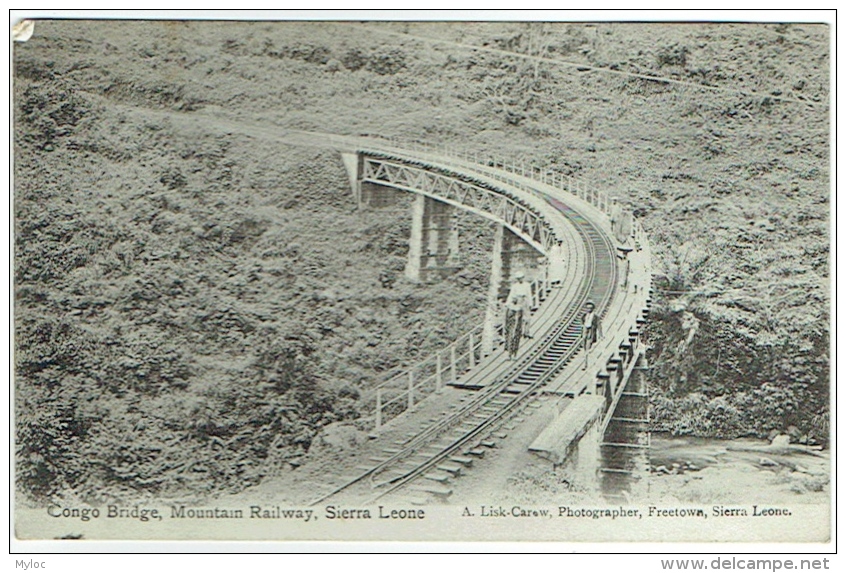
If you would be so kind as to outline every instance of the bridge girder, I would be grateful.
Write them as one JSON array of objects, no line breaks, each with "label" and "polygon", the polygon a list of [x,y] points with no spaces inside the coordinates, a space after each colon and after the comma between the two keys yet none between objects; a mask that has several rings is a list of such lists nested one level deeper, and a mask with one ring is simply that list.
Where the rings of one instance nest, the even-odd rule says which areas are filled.
[{"label": "bridge girder", "polygon": [[485,187],[441,173],[429,171],[422,167],[413,166],[394,160],[364,156],[362,166],[361,181],[387,186],[414,193],[419,193],[474,213],[506,226],[543,254],[547,254],[557,239],[553,230],[540,214],[501,191]]}]

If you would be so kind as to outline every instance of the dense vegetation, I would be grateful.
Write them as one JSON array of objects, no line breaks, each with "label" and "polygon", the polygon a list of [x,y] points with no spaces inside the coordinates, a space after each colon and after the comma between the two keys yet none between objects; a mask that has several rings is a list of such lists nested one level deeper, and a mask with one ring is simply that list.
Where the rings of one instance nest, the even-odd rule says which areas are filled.
[{"label": "dense vegetation", "polygon": [[[493,153],[525,156],[536,163],[582,177],[631,204],[653,240],[658,281],[650,333],[655,428],[711,436],[761,435],[795,426],[798,437],[825,440],[828,419],[829,277],[828,29],[820,26],[677,25],[396,24],[367,29],[359,24],[185,23],[100,22],[38,22],[35,37],[15,51],[15,232],[17,472],[21,489],[37,498],[67,491],[88,498],[183,495],[242,488],[299,460],[323,425],[360,416],[360,396],[381,373],[453,338],[480,314],[486,276],[486,226],[467,220],[463,232],[479,240],[465,255],[465,270],[442,284],[416,287],[401,278],[408,224],[404,204],[382,212],[353,212],[341,161],[326,152],[284,147],[241,133],[222,133],[218,119],[339,133],[376,133],[458,144]],[[567,67],[385,35],[385,30],[567,60],[583,67]],[[752,91],[757,94],[710,91],[590,70],[590,66]]]}]

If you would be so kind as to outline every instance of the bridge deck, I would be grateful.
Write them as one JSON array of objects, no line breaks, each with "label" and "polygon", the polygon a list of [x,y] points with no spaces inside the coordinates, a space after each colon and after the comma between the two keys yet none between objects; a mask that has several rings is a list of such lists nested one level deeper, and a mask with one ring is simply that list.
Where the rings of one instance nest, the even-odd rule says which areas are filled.
[{"label": "bridge deck", "polygon": [[[602,325],[605,336],[600,340],[589,356],[587,369],[581,369],[584,365],[584,357],[583,353],[574,361],[567,365],[554,381],[545,387],[544,392],[570,396],[577,395],[589,385],[589,380],[595,380],[598,371],[605,371],[606,365],[609,359],[619,357],[621,337],[619,333],[624,332],[636,322],[642,311],[648,305],[651,276],[649,272],[649,251],[645,248],[640,251],[634,251],[628,255],[631,262],[628,280],[629,288],[617,290],[605,316]],[[637,287],[636,292],[632,285]]]}]

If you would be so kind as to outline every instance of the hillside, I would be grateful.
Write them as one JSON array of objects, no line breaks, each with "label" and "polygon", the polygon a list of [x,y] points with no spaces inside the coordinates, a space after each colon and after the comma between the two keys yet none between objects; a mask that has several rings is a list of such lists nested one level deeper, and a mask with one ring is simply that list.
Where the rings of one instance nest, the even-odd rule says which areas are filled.
[{"label": "hillside", "polygon": [[[481,318],[490,231],[483,222],[464,220],[466,270],[444,283],[418,287],[401,278],[409,221],[403,206],[380,212],[354,211],[340,159],[325,152],[281,146],[249,129],[231,133],[224,124],[402,136],[519,158],[581,178],[629,203],[650,235],[656,259],[656,305],[649,331],[655,429],[710,436],[762,435],[794,426],[797,439],[826,441],[829,397],[829,190],[828,29],[812,25],[614,25],[482,23],[339,24],[43,21],[29,42],[15,46],[15,184],[16,402],[19,486],[36,497],[71,491],[83,497],[126,498],[241,489],[298,461],[323,425],[359,416],[358,397],[382,373],[452,339]],[[411,36],[565,60],[567,67],[419,40]],[[655,75],[718,88],[708,90],[612,72]]]}]

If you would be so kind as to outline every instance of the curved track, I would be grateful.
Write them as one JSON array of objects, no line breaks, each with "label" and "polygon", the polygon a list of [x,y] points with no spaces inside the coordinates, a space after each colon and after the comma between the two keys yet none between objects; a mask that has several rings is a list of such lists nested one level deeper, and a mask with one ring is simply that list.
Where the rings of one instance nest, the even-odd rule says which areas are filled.
[{"label": "curved track", "polygon": [[587,250],[587,266],[574,295],[558,314],[558,322],[528,353],[499,372],[494,382],[485,387],[470,401],[410,439],[387,459],[373,463],[373,467],[313,501],[312,506],[334,499],[374,501],[404,488],[412,488],[419,479],[427,476],[428,487],[422,488],[425,493],[437,495],[439,490],[435,480],[458,472],[461,467],[473,462],[463,453],[476,451],[494,432],[531,402],[541,388],[567,365],[578,351],[581,332],[580,316],[587,300],[596,301],[598,309],[606,308],[616,286],[616,261],[613,246],[605,233],[576,210],[549,196],[543,197],[576,229]]}]

